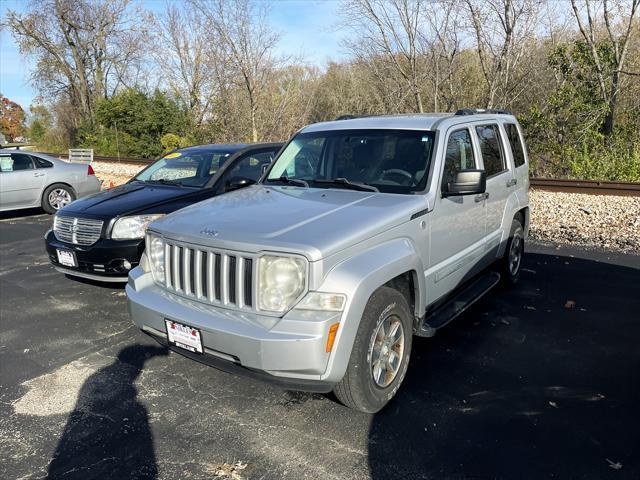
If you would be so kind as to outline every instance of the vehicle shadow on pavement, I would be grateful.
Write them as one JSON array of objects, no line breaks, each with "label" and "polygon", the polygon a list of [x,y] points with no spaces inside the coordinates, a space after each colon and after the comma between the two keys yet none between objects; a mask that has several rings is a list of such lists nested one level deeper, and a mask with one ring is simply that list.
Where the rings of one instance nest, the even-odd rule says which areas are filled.
[{"label": "vehicle shadow on pavement", "polygon": [[122,349],[113,363],[100,369],[86,380],[81,389],[74,410],[69,416],[48,470],[48,479],[154,479],[157,475],[157,467],[154,450],[154,444],[146,408],[137,399],[137,391],[134,382],[141,372],[146,361],[156,356],[167,355],[168,349],[155,346],[132,345]]},{"label": "vehicle shadow on pavement", "polygon": [[410,370],[396,398],[372,420],[369,435],[369,466],[372,479],[412,478],[639,478],[640,413],[640,351],[637,342],[640,337],[640,269],[557,255],[527,254],[520,283],[514,288],[494,291],[464,315],[431,339],[415,338]]},{"label": "vehicle shadow on pavement", "polygon": [[[25,217],[29,217],[43,215],[47,215],[45,211],[41,208],[30,208],[26,209],[10,210],[0,212],[0,220],[4,220],[17,219]],[[53,216],[50,217],[53,218]]]},{"label": "vehicle shadow on pavement", "polygon": [[110,290],[124,290],[127,284],[126,282],[103,282],[99,281],[76,276],[69,275],[65,274],[65,278],[68,280],[86,285],[97,287]]}]

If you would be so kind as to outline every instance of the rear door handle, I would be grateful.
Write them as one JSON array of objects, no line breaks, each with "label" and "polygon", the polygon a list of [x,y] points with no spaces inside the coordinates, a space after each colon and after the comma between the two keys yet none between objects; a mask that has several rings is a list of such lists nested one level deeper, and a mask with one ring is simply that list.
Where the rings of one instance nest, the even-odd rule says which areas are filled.
[{"label": "rear door handle", "polygon": [[517,180],[518,179],[514,178],[510,180],[509,180],[506,185],[507,187],[511,187],[517,184]]},{"label": "rear door handle", "polygon": [[40,177],[46,175],[43,173],[34,173],[34,177]]},{"label": "rear door handle", "polygon": [[475,202],[478,203],[485,200],[485,199],[489,198],[489,192],[486,192],[475,196]]}]

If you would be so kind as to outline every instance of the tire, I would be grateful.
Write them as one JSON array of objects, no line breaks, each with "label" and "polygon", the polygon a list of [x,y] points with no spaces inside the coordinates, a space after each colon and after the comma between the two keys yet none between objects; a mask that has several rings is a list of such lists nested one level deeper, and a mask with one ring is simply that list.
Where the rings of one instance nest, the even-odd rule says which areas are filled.
[{"label": "tire", "polygon": [[[381,287],[372,294],[366,306],[357,332],[346,373],[343,378],[334,388],[334,393],[340,402],[346,406],[359,411],[370,413],[378,412],[393,398],[405,377],[408,366],[412,343],[413,327],[412,315],[405,297],[396,290],[389,287]],[[383,369],[373,367],[388,362],[377,363],[375,359],[395,358],[399,360],[395,371],[391,368],[384,373]],[[380,349],[380,345],[384,335],[382,329],[390,330],[392,326],[396,333],[395,337],[390,339]],[[402,342],[393,339],[398,338],[398,330],[401,326]]]},{"label": "tire", "polygon": [[503,256],[499,261],[499,268],[501,276],[505,285],[509,286],[514,285],[518,282],[520,275],[520,271],[524,254],[524,247],[525,243],[523,226],[519,217],[515,217],[512,223],[509,239]]},{"label": "tire", "polygon": [[53,184],[46,188],[43,194],[42,201],[42,207],[48,214],[53,214],[68,204],[75,200],[76,196],[72,188],[67,185],[61,184]]}]

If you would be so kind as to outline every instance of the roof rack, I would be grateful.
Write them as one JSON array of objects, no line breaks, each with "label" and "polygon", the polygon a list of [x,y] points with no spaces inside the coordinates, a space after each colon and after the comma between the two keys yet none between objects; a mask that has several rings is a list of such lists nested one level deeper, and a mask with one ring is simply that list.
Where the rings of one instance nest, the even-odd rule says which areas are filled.
[{"label": "roof rack", "polygon": [[465,109],[460,109],[455,112],[455,116],[460,116],[480,114],[498,114],[513,115],[511,111],[504,109],[477,109],[463,108]]}]

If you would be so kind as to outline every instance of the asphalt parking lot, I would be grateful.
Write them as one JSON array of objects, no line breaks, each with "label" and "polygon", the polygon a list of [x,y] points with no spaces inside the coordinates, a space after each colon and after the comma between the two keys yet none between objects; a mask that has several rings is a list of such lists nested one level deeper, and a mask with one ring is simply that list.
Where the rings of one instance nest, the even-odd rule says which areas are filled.
[{"label": "asphalt parking lot", "polygon": [[640,256],[529,244],[520,284],[512,290],[496,290],[433,339],[416,339],[411,367],[401,391],[388,407],[376,416],[357,413],[340,406],[331,396],[288,392],[251,380],[238,378],[168,353],[130,324],[123,288],[73,281],[52,270],[44,251],[43,236],[52,218],[35,211],[0,216],[0,479],[60,478],[97,479],[109,478],[388,479],[590,478],[638,479],[640,470]]}]

